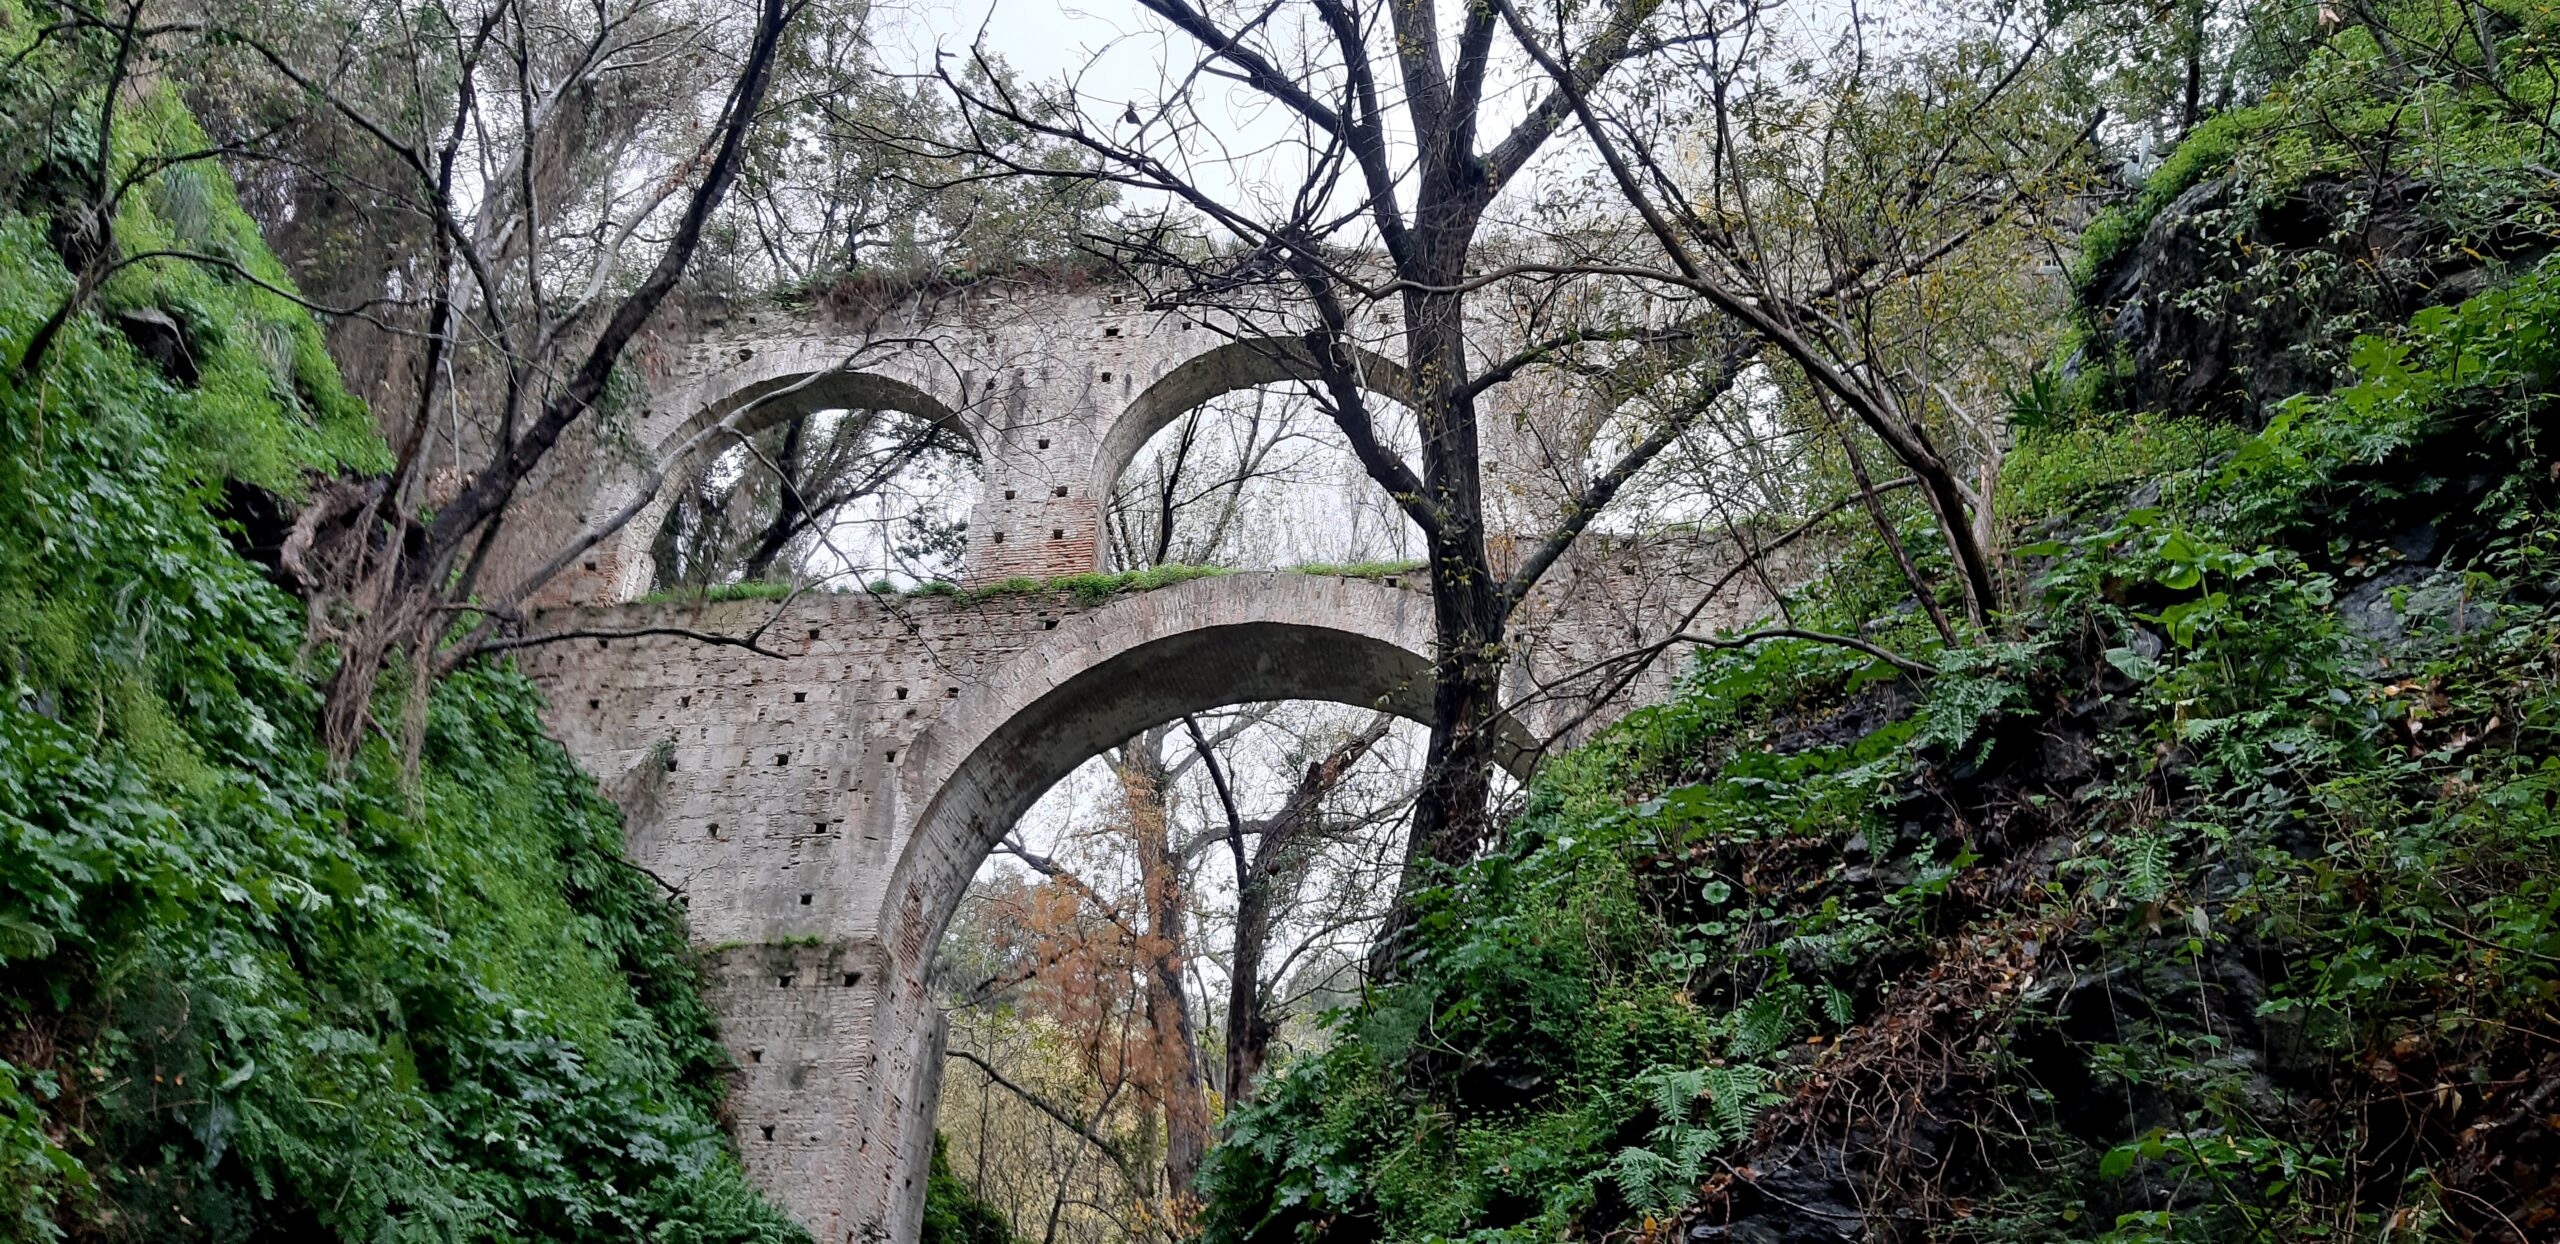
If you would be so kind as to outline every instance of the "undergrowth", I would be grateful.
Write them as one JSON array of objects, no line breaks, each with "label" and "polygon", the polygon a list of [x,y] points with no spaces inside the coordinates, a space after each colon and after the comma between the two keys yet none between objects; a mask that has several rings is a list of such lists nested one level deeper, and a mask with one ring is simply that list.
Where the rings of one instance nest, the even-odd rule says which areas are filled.
[{"label": "undergrowth", "polygon": [[[227,268],[170,260],[126,267],[60,337],[38,373],[14,364],[72,284],[48,231],[47,162],[90,158],[95,98],[52,99],[51,56],[78,50],[68,34],[1,85],[13,123],[69,118],[43,142],[17,145],[0,226],[0,769],[0,1232],[9,1239],[786,1241],[806,1238],[748,1186],[719,1124],[725,1065],[676,908],[620,855],[620,818],[540,729],[532,687],[511,672],[472,669],[436,685],[414,777],[382,742],[333,772],[315,736],[314,670],[330,656],[305,648],[303,610],[234,549],[218,511],[228,490],[299,491],[308,473],[377,468],[384,452],[292,302]],[[120,244],[218,253],[269,284],[285,282],[212,164],[184,163],[157,172],[121,209]],[[135,88],[116,135],[116,159],[203,145],[186,114],[157,89]],[[142,359],[111,323],[126,308],[150,308],[183,324],[193,383]],[[26,18],[10,8],[0,26],[14,50],[28,38]]]},{"label": "undergrowth", "polygon": [[[1795,605],[1796,625],[1861,635],[1934,666],[1922,680],[1843,649],[1782,641],[1703,656],[1665,705],[1636,712],[1542,772],[1496,847],[1433,891],[1393,983],[1331,1017],[1328,1040],[1277,1070],[1230,1124],[1205,1180],[1212,1241],[1671,1239],[2115,1241],[2551,1239],[2560,1219],[2560,689],[2560,260],[2489,265],[2483,290],[2337,342],[2341,381],[2273,405],[2264,423],[2108,408],[2104,389],[2052,378],[2002,477],[2019,593],[1995,636],[1940,650],[1879,548],[1852,546]],[[2298,122],[2311,97],[2348,137],[2391,124],[2395,101],[2374,96],[2370,47],[2338,47],[2267,106],[2204,127],[2135,202],[2097,222],[2082,254],[2101,269],[2179,194],[2224,171],[2284,194],[2335,155]],[[2516,221],[2546,231],[2542,190],[2514,179],[2518,127],[2486,121],[2478,100],[2422,83],[2444,186],[2514,195]]]},{"label": "undergrowth", "polygon": [[[912,598],[939,597],[971,603],[1048,593],[1065,593],[1088,605],[1098,605],[1120,595],[1147,592],[1194,580],[1243,573],[1231,567],[1168,563],[1133,570],[1040,577],[1016,576],[971,586],[933,579],[902,588],[885,578],[861,588],[811,588],[786,582],[744,581],[703,586],[659,589],[637,599],[638,604],[780,600],[801,592],[818,591],[842,594],[858,590],[874,596]],[[1384,561],[1348,563],[1305,563],[1282,568],[1283,573],[1380,580],[1411,574],[1423,569],[1420,563]]]}]

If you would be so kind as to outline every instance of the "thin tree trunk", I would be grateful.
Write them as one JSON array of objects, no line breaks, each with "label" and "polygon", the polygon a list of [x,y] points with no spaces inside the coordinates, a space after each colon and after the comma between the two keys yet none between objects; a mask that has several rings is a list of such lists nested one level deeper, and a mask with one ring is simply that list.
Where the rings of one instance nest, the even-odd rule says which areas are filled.
[{"label": "thin tree trunk", "polygon": [[807,427],[810,416],[803,414],[792,418],[787,426],[783,444],[774,459],[779,475],[775,484],[778,491],[776,510],[744,564],[743,577],[749,581],[761,580],[769,571],[773,563],[801,530],[808,513],[801,489]]},{"label": "thin tree trunk", "polygon": [[1209,1124],[1198,1038],[1183,980],[1188,903],[1179,860],[1171,849],[1164,806],[1165,773],[1150,739],[1126,750],[1122,770],[1146,919],[1142,952],[1153,1076],[1157,1077],[1165,1128],[1165,1172],[1171,1197],[1186,1198],[1209,1146]]},{"label": "thin tree trunk", "polygon": [[1251,875],[1240,880],[1230,966],[1230,984],[1224,1034],[1225,1062],[1222,1092],[1229,1111],[1253,1096],[1254,1082],[1265,1063],[1274,1032],[1260,978],[1272,924],[1272,880],[1269,856],[1273,854],[1266,845],[1251,868]]}]

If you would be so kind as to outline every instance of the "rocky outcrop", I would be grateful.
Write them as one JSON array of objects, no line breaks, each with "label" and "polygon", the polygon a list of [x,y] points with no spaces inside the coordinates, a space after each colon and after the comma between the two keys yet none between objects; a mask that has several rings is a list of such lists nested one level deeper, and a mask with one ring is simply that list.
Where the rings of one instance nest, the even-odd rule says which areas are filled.
[{"label": "rocky outcrop", "polygon": [[2358,334],[2403,321],[2422,307],[2455,303],[2480,291],[2501,274],[2550,250],[2554,238],[2528,214],[2509,212],[2476,221],[2467,215],[2477,195],[2408,177],[2323,176],[2280,191],[2236,173],[2200,181],[2157,212],[2140,239],[2099,274],[2092,289],[2096,336],[2091,348],[2114,355],[2123,404],[2131,408],[2205,414],[2255,423],[2273,404],[2295,393],[2324,391],[2334,383]]}]

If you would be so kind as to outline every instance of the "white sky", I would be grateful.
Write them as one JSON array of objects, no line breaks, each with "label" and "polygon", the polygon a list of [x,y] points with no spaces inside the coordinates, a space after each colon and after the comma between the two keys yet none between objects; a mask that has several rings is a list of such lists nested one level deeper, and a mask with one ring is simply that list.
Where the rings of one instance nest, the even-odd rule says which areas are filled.
[{"label": "white sky", "polygon": [[[1123,107],[1144,107],[1170,93],[1176,80],[1198,63],[1196,45],[1128,0],[890,0],[876,11],[874,36],[893,71],[928,72],[937,48],[957,59],[978,44],[1010,66],[1023,81],[1045,87],[1072,80],[1098,130],[1111,134]],[[1288,127],[1273,105],[1241,86],[1215,84],[1199,95],[1211,127],[1239,154],[1264,147],[1288,134]],[[1270,179],[1246,159],[1242,169],[1199,167],[1203,188],[1226,196]]]},{"label": "white sky", "polygon": [[[1186,93],[1204,126],[1184,154],[1188,180],[1222,202],[1255,202],[1267,220],[1281,211],[1302,180],[1304,157],[1297,116],[1246,85],[1193,73],[1202,60],[1199,45],[1127,0],[880,0],[871,33],[892,72],[929,72],[937,49],[958,58],[978,43],[1009,65],[1023,82],[1048,87],[1072,80],[1092,131],[1117,140],[1131,136],[1119,118],[1131,106],[1152,117],[1154,102]],[[1498,142],[1547,86],[1546,78],[1507,38],[1498,40],[1480,117],[1480,144]],[[1330,38],[1315,24],[1311,6],[1283,4],[1259,29],[1254,45],[1287,69],[1291,49],[1306,40],[1330,46]],[[1589,162],[1570,134],[1561,134],[1546,147],[1496,206],[1497,217],[1566,171],[1582,171]],[[1390,143],[1401,155],[1400,112],[1392,78],[1380,84]],[[1440,15],[1453,40],[1465,6],[1443,2]],[[1236,16],[1217,0],[1207,0],[1212,17],[1229,26]],[[1155,207],[1152,197],[1124,191],[1124,205]],[[1341,206],[1356,203],[1357,178],[1347,179]],[[1367,236],[1366,221],[1354,221],[1355,236]]]}]

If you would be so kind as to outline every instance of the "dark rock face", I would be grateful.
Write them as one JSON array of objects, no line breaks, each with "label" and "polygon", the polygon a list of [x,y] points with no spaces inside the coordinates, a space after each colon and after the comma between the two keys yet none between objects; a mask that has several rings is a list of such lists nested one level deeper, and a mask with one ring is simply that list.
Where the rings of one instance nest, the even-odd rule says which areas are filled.
[{"label": "dark rock face", "polygon": [[2501,271],[2551,248],[2551,239],[2493,222],[2476,231],[2437,188],[2410,177],[2315,179],[2270,199],[2255,197],[2238,178],[2205,180],[2170,203],[2092,292],[2103,347],[2112,347],[2127,366],[2122,397],[2133,408],[2204,414],[2254,423],[2271,404],[2295,393],[2324,391],[2333,384],[2357,333],[2402,321],[2424,306],[2455,303],[2483,289]]},{"label": "dark rock face", "polygon": [[138,353],[181,387],[192,387],[198,382],[199,374],[182,325],[166,313],[154,308],[143,307],[123,310],[115,316],[116,325]]},{"label": "dark rock face", "polygon": [[1841,1149],[1835,1144],[1810,1145],[1744,1183],[1736,1196],[1733,1215],[1724,1222],[1692,1226],[1687,1238],[1711,1244],[1839,1244],[1864,1236],[1868,1216]]}]

